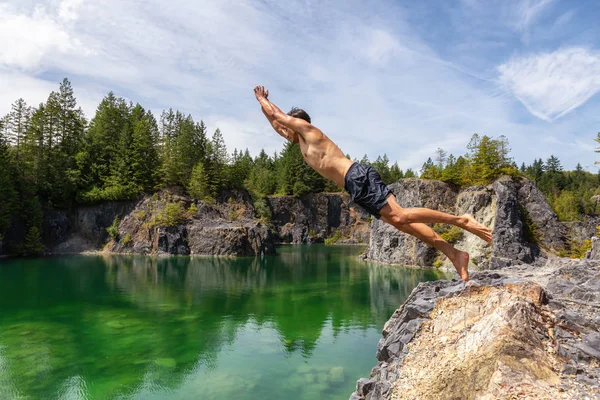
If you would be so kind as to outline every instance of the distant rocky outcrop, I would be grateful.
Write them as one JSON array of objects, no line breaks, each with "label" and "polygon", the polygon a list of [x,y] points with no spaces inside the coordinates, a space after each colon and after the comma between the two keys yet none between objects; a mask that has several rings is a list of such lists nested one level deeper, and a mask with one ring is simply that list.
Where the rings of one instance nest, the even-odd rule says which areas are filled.
[{"label": "distant rocky outcrop", "polygon": [[[250,196],[245,192],[226,192],[214,203],[194,201],[181,190],[172,189],[149,196],[144,196],[137,201],[108,202],[96,205],[78,207],[71,211],[47,210],[44,221],[44,240],[50,252],[55,254],[74,253],[103,250],[108,252],[121,253],[163,255],[195,255],[248,256],[275,253],[274,246],[279,243],[308,243],[321,242],[334,235],[338,243],[353,244],[368,243],[370,231],[367,214],[361,208],[354,208],[346,194],[310,194],[299,198],[291,196],[269,196],[265,200],[272,216],[269,220],[259,219]],[[117,239],[112,241],[106,231],[118,217]],[[181,204],[180,208],[165,211],[168,205]]]},{"label": "distant rocky outcrop", "polygon": [[[502,177],[490,185],[478,187],[470,187],[461,191],[450,185],[439,181],[415,179],[404,179],[390,186],[401,206],[406,207],[426,207],[459,215],[467,213],[474,215],[477,220],[489,226],[493,226],[493,244],[489,245],[470,233],[465,232],[455,244],[457,248],[464,249],[471,254],[471,269],[497,269],[520,263],[542,263],[548,256],[564,249],[568,231],[567,226],[560,222],[543,195],[532,182],[524,178]],[[433,265],[439,253],[425,245],[420,241],[395,229],[387,224],[377,220],[373,222],[370,241],[366,256],[371,260],[404,265],[429,266]],[[451,268],[449,261],[445,259],[444,266]],[[580,226],[582,232],[588,228]]]},{"label": "distant rocky outcrop", "polygon": [[369,216],[362,208],[354,207],[347,194],[329,193],[322,193],[318,194],[310,194],[299,198],[292,196],[267,196],[267,201],[272,213],[272,221],[277,239],[282,243],[307,243],[322,242],[336,232],[340,239],[338,243],[355,244],[365,244],[369,242],[370,229],[368,221]]},{"label": "distant rocky outcrop", "polygon": [[441,281],[421,283],[385,325],[376,355],[379,362],[368,377],[359,380],[351,399],[504,399],[523,398],[550,399],[599,398],[600,393],[600,263],[555,258],[533,273],[529,267],[509,266],[501,275],[492,271],[473,273],[473,287],[461,281]]}]

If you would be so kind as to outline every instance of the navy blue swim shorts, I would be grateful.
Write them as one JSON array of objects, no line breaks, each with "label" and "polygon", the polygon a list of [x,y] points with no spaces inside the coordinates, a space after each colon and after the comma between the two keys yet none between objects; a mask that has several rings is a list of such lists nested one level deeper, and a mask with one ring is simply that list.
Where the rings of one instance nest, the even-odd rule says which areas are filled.
[{"label": "navy blue swim shorts", "polygon": [[379,211],[384,207],[387,202],[387,198],[392,192],[382,180],[378,172],[373,167],[355,162],[349,169],[345,176],[345,190],[349,193],[352,200],[363,208],[372,215],[379,219],[380,217]]}]

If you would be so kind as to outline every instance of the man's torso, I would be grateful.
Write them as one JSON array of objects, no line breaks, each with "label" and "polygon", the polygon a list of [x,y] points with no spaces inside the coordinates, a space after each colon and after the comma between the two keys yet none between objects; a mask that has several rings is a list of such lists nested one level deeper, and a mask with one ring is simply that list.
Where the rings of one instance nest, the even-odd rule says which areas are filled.
[{"label": "man's torso", "polygon": [[344,187],[344,177],[353,162],[347,158],[335,143],[319,130],[316,129],[303,135],[298,135],[300,149],[306,162],[321,175],[332,180],[340,187]]}]

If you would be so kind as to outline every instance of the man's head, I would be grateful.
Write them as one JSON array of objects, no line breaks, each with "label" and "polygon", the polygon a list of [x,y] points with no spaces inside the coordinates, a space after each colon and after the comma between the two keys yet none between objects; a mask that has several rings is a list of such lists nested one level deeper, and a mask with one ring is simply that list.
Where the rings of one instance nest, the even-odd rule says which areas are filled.
[{"label": "man's head", "polygon": [[295,107],[293,107],[288,113],[288,115],[293,117],[302,119],[308,122],[309,123],[311,123],[311,119],[309,115],[303,110],[299,108]]}]

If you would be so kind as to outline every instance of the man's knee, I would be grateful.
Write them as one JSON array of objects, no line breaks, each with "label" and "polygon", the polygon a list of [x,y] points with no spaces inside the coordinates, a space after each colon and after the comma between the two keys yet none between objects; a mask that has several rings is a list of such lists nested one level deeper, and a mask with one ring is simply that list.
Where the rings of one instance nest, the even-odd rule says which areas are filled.
[{"label": "man's knee", "polygon": [[396,226],[400,225],[404,225],[408,223],[408,221],[407,216],[405,212],[401,210],[394,210],[394,211],[390,217],[392,224]]}]

